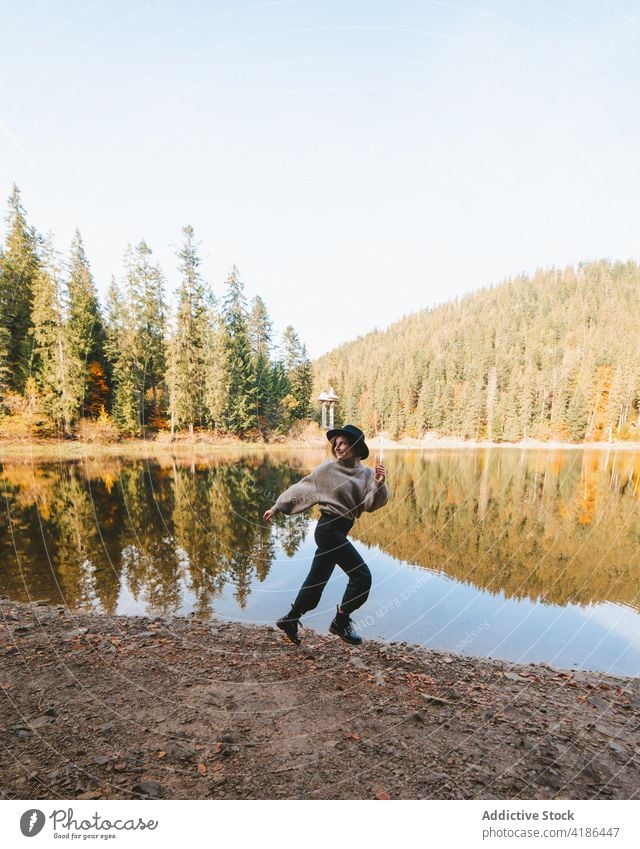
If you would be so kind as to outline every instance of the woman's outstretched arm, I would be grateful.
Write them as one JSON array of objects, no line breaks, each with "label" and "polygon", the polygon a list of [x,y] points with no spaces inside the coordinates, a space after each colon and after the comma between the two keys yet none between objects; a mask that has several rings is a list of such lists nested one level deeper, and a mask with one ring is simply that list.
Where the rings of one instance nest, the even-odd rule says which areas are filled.
[{"label": "woman's outstretched arm", "polygon": [[291,486],[280,495],[273,506],[266,511],[263,516],[263,521],[270,521],[273,516],[279,512],[289,515],[303,512],[318,502],[319,498],[317,487],[316,469],[296,483]]}]

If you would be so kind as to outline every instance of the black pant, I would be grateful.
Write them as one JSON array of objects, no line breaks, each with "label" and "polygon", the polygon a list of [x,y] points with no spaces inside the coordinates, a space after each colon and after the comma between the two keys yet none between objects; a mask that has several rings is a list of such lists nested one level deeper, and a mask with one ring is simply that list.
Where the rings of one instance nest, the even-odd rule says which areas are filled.
[{"label": "black pant", "polygon": [[353,525],[352,521],[322,513],[315,531],[315,540],[318,547],[309,572],[294,602],[293,611],[296,616],[300,616],[316,607],[336,564],[341,567],[349,579],[341,604],[342,610],[350,614],[366,602],[371,585],[371,573],[361,556],[346,537]]}]

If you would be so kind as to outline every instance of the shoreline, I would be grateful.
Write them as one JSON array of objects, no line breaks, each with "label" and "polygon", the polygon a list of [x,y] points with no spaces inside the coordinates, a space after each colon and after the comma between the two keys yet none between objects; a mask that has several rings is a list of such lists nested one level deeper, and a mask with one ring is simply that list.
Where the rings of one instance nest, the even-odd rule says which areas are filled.
[{"label": "shoreline", "polygon": [[553,441],[523,440],[515,443],[450,439],[445,437],[420,439],[404,438],[394,441],[387,438],[378,436],[367,440],[368,447],[377,449],[402,450],[473,449],[507,449],[530,450],[595,450],[602,451],[623,450],[640,451],[640,442],[593,442],[573,443]]},{"label": "shoreline", "polygon": [[[294,438],[270,442],[253,442],[230,438],[215,439],[208,437],[192,439],[181,437],[173,441],[165,439],[127,439],[112,443],[85,442],[73,440],[42,439],[36,440],[0,439],[0,461],[16,459],[52,459],[65,460],[106,457],[151,458],[158,455],[208,457],[223,452],[270,452],[300,450],[324,450],[328,446],[324,438]],[[383,435],[366,439],[371,452],[414,450],[426,451],[447,450],[491,450],[558,451],[574,450],[608,452],[640,452],[640,442],[598,442],[570,443],[553,441],[547,442],[528,440],[514,443],[479,441],[468,441],[443,437],[419,439],[405,438],[395,441]]]},{"label": "shoreline", "polygon": [[0,792],[3,798],[124,799],[136,798],[223,799],[605,799],[640,799],[640,765],[637,758],[637,729],[640,718],[640,680],[592,672],[562,670],[543,664],[520,664],[453,654],[402,643],[367,642],[350,648],[336,638],[306,630],[298,648],[273,627],[191,617],[125,617],[75,611],[38,602],[17,603],[0,599],[3,663],[0,669]]}]

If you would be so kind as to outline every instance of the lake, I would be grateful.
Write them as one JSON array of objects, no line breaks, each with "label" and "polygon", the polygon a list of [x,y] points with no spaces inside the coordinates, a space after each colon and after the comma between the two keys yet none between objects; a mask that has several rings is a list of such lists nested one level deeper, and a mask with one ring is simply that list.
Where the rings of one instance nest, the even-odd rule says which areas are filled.
[{"label": "lake", "polygon": [[[392,498],[385,509],[361,517],[350,534],[375,576],[370,599],[353,617],[364,638],[410,642],[453,652],[635,676],[640,674],[640,455],[628,452],[500,449],[393,451],[384,456]],[[316,513],[278,518],[268,527],[260,518],[279,493],[328,456],[324,451],[281,451],[217,454],[203,461],[102,459],[40,464],[11,462],[2,466],[3,511],[0,521],[0,594],[19,601],[40,600],[115,614],[212,616],[268,624],[287,611],[312,561]],[[346,583],[337,567],[318,608],[303,619],[305,626],[325,633]]]}]

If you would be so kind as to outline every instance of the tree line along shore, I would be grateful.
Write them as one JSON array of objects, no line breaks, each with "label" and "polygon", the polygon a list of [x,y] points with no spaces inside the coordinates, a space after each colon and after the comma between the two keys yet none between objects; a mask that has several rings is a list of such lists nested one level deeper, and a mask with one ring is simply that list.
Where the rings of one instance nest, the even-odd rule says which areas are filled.
[{"label": "tree line along shore", "polygon": [[258,295],[248,304],[237,267],[233,266],[218,297],[200,272],[200,258],[193,228],[183,227],[183,242],[177,253],[179,280],[172,309],[167,302],[165,276],[144,239],[125,250],[121,274],[111,280],[105,306],[101,305],[80,232],[76,231],[68,257],[61,259],[50,236],[43,238],[28,222],[19,191],[14,185],[9,201],[6,241],[0,251],[0,434],[5,437],[77,437],[82,440],[107,442],[162,431],[176,433],[207,429],[224,436],[257,439],[286,432],[309,415],[312,384],[311,364],[305,346],[291,324],[287,326],[277,342],[264,300]]},{"label": "tree line along shore", "polygon": [[61,259],[50,236],[44,239],[28,221],[16,186],[10,194],[6,238],[0,249],[0,438],[73,438],[88,442],[108,442],[167,433],[261,442],[278,440],[305,422],[318,421],[320,412],[313,399],[331,386],[337,395],[336,424],[357,421],[369,437],[384,431],[393,442],[481,444],[636,444],[640,422],[640,350],[634,321],[640,302],[640,267],[634,262],[591,261],[562,269],[539,270],[410,315],[383,330],[375,330],[311,362],[303,341],[290,324],[277,340],[264,300],[258,295],[248,305],[239,271],[234,265],[218,295],[202,274],[198,244],[192,227],[184,227],[177,257],[178,282],[172,307],[166,296],[166,277],[145,240],[126,247],[120,273],[112,278],[105,303],[101,305],[80,232],[76,232],[68,257]]}]

